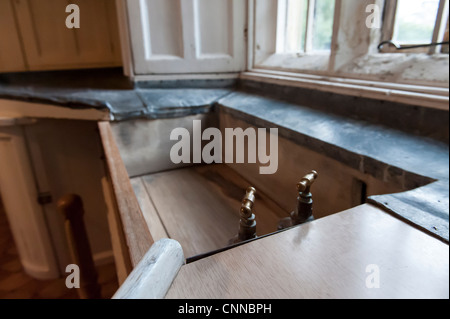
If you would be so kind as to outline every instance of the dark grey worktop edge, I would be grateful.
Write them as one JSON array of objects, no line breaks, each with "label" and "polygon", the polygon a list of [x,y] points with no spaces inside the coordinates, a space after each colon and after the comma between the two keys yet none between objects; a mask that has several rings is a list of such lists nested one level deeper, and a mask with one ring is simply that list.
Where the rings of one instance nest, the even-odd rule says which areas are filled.
[{"label": "dark grey worktop edge", "polygon": [[5,89],[0,87],[0,99],[4,99],[27,102],[32,103],[36,103],[52,105],[74,109],[88,109],[111,110],[108,104],[106,101],[100,100],[81,98],[78,97],[76,98],[65,97],[56,95],[42,94],[23,91],[19,90],[9,89]]},{"label": "dark grey worktop edge", "polygon": [[[444,216],[441,210],[436,209],[434,206],[440,205],[441,206],[449,206],[448,197],[441,200],[438,204],[437,200],[430,201],[430,199],[419,201],[416,197],[418,192],[428,192],[430,188],[441,188],[436,192],[444,196],[445,192],[448,196],[448,181],[438,181],[428,185],[409,191],[401,193],[372,196],[367,199],[368,203],[375,205],[402,220],[422,230],[430,235],[439,239],[444,242],[449,243],[449,228],[448,215]],[[446,183],[447,187],[440,185]]]},{"label": "dark grey worktop edge", "polygon": [[52,105],[74,109],[95,109],[109,112],[112,121],[120,121],[139,118],[150,119],[159,119],[180,117],[210,112],[216,101],[233,91],[228,88],[221,88],[211,89],[203,88],[161,89],[156,88],[148,89],[119,89],[115,90],[99,89],[78,89],[19,87],[5,87],[0,85],[0,99],[4,99]]}]

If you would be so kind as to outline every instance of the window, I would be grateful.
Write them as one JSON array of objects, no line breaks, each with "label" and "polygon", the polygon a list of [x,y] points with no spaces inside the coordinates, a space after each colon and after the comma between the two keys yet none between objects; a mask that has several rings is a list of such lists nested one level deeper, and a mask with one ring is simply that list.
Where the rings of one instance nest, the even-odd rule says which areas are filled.
[{"label": "window", "polygon": [[397,9],[395,20],[393,36],[394,41],[404,44],[410,44],[431,43],[435,22],[439,7],[439,0],[398,0]]},{"label": "window", "polygon": [[404,103],[420,103],[427,106],[448,109],[449,63],[448,51],[448,45],[416,48],[412,50],[397,50],[393,45],[386,45],[379,50],[379,43],[385,41],[397,41],[403,46],[448,41],[448,0],[249,0],[249,38],[248,71],[240,76],[248,80],[271,82],[345,94],[392,100]]},{"label": "window", "polygon": [[277,35],[277,53],[305,53],[325,51],[330,52],[332,36],[334,8],[335,0],[285,0],[278,2]]},{"label": "window", "polygon": [[419,45],[449,41],[445,39],[445,31],[448,24],[448,0],[391,0],[386,2],[385,7],[385,19],[383,27],[383,41],[391,41],[395,43],[395,47],[383,46],[382,52],[399,52],[398,47],[412,47],[410,52],[427,52],[431,54],[443,51],[446,52],[444,46],[420,47],[415,47]]},{"label": "window", "polygon": [[335,10],[335,0],[260,0],[254,1],[255,19],[255,43],[254,62],[258,67],[263,68],[289,70],[306,70],[325,71],[328,67],[328,63],[332,45],[333,33],[333,25]]}]

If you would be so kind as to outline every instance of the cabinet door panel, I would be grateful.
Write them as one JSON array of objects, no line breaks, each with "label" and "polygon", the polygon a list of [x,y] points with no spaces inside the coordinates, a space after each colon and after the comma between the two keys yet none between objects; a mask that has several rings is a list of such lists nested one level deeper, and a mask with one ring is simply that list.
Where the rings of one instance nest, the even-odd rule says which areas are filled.
[{"label": "cabinet door panel", "polygon": [[5,72],[22,71],[26,70],[26,64],[24,59],[20,41],[20,38],[16,24],[15,16],[12,3],[12,0],[1,0],[0,5],[0,72]]},{"label": "cabinet door panel", "polygon": [[246,2],[241,0],[128,0],[127,3],[135,74],[166,74],[189,73],[238,72],[243,70],[245,66],[245,22]]},{"label": "cabinet door panel", "polygon": [[101,66],[120,65],[120,49],[117,32],[115,7],[113,1],[103,0],[90,1],[86,0],[75,0],[69,2],[79,5],[80,19],[80,28],[70,29],[66,27],[66,18],[70,13],[65,12],[69,1],[53,0],[14,0],[14,4],[17,15],[17,19],[30,71],[31,70],[63,69]]}]

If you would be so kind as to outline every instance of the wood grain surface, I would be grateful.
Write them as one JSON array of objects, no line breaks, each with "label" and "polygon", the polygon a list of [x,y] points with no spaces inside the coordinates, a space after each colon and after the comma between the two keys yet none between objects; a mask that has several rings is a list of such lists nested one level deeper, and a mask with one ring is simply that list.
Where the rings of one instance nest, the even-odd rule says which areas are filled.
[{"label": "wood grain surface", "polygon": [[[328,298],[449,298],[449,249],[448,245],[420,231],[377,208],[367,204],[255,241],[183,266],[165,298]],[[379,288],[370,288],[373,279],[375,274],[379,275]]]},{"label": "wood grain surface", "polygon": [[[228,246],[228,241],[238,233],[239,221],[239,209],[247,187],[252,185],[226,165],[209,165],[207,166],[196,166],[136,177],[131,180],[135,192],[153,238],[161,238],[165,236],[179,241],[183,248],[186,257],[191,257]],[[255,211],[257,219],[257,235],[262,235],[276,231],[277,224],[280,218],[287,217],[288,213],[284,211],[265,194],[257,192]]]},{"label": "wood grain surface", "polygon": [[109,122],[99,122],[99,128],[110,176],[119,214],[129,251],[132,266],[136,266],[140,260],[145,254],[154,242],[137,200],[129,178],[113,136]]}]

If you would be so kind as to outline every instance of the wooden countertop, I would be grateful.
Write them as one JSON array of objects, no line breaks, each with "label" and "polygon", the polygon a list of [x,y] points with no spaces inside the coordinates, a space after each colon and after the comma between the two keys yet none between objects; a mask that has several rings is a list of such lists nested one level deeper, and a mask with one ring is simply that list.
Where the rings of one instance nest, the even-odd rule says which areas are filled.
[{"label": "wooden countertop", "polygon": [[249,243],[185,265],[180,270],[165,298],[243,298],[247,299],[262,298],[449,298],[449,248],[447,244],[422,232],[385,212],[373,206],[367,204]]}]

